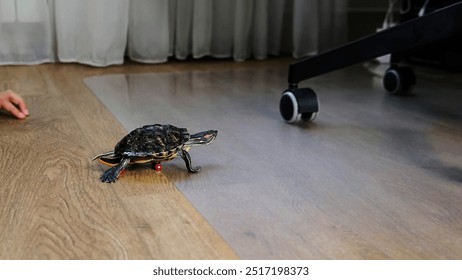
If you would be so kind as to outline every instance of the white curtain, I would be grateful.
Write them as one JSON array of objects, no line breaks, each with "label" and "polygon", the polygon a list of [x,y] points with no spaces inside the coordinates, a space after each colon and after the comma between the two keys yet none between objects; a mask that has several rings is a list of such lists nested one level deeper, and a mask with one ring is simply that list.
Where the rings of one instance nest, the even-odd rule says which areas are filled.
[{"label": "white curtain", "polygon": [[293,15],[293,48],[292,52],[294,57],[303,57],[315,54],[346,42],[347,38],[347,1],[335,0],[322,0],[318,1],[294,0]]},{"label": "white curtain", "polygon": [[54,61],[53,40],[53,30],[50,19],[50,12],[48,8],[47,0],[0,0],[0,64],[35,64]]},{"label": "white curtain", "polygon": [[98,66],[121,64],[127,59],[148,63],[166,62],[171,56],[182,60],[189,57],[198,58],[206,56],[220,57],[230,57],[239,62],[249,58],[264,59],[271,55],[278,55],[284,52],[290,52],[296,58],[315,54],[322,50],[341,44],[346,40],[346,28],[347,0],[341,0],[0,0],[0,64],[32,64],[57,61],[64,62],[75,62]]},{"label": "white curtain", "polygon": [[123,63],[127,37],[129,1],[125,0],[54,0],[55,8],[55,23],[57,46],[57,56],[61,62],[78,62],[98,66]]}]

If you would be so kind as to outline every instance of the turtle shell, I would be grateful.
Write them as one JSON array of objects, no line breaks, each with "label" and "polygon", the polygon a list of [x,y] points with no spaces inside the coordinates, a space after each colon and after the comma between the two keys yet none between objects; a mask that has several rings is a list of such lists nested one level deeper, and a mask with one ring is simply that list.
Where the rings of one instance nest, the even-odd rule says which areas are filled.
[{"label": "turtle shell", "polygon": [[167,125],[155,124],[153,125],[146,125],[132,131],[118,142],[115,147],[114,152],[115,156],[122,156],[136,158],[148,158],[162,160],[167,160],[176,157],[177,153],[191,137],[186,128],[179,128],[172,125]]}]

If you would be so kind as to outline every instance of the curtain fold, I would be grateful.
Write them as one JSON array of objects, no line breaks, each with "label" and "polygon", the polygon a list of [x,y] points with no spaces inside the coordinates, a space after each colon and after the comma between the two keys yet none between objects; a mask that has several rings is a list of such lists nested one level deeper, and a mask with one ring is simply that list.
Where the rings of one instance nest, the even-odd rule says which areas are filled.
[{"label": "curtain fold", "polygon": [[170,55],[172,55],[173,37],[174,32],[169,31],[175,26],[169,11],[176,8],[175,1],[163,0],[152,0],[150,1],[134,1],[130,3],[130,16],[128,32],[128,56],[133,60],[145,63],[156,63],[165,62]]},{"label": "curtain fold", "polygon": [[346,41],[346,21],[347,1],[343,0],[0,0],[0,64],[29,64],[58,61],[65,62],[75,62],[97,66],[104,66],[123,63],[126,58],[145,63],[159,63],[167,61],[171,57],[182,59],[209,56],[220,58],[228,57],[240,62],[250,58],[265,59],[269,56],[288,52],[297,58],[312,55]]},{"label": "curtain fold", "polygon": [[127,39],[129,0],[70,0],[64,1],[55,1],[55,23],[57,43],[57,56],[60,62],[75,62],[97,66],[105,66],[113,64],[122,64],[124,60],[124,55]]},{"label": "curtain fold", "polygon": [[36,64],[54,61],[53,48],[52,27],[50,13],[46,0],[31,0],[27,1],[5,0],[0,0],[0,65],[13,64]]},{"label": "curtain fold", "polygon": [[211,54],[212,39],[213,11],[213,0],[194,0],[193,15],[192,20],[194,23],[192,27],[192,51],[194,58],[200,58]]}]

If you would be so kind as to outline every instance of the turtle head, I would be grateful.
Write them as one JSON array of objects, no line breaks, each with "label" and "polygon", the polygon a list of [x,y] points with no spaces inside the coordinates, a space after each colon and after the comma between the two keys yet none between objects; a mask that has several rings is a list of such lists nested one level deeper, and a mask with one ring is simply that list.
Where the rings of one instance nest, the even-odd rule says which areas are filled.
[{"label": "turtle head", "polygon": [[207,145],[211,143],[216,139],[218,131],[216,130],[209,130],[201,132],[191,135],[190,138],[185,145],[188,146],[194,146]]}]

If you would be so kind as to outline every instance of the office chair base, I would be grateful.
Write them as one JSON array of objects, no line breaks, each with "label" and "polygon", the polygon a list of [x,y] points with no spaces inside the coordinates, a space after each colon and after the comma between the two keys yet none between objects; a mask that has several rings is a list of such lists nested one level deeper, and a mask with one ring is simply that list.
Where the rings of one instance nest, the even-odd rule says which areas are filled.
[{"label": "office chair base", "polygon": [[[311,96],[316,96],[312,89],[297,89],[297,86],[301,81],[388,54],[392,54],[391,58],[393,67],[388,70],[384,78],[384,86],[387,91],[394,94],[408,94],[412,89],[415,83],[415,73],[409,68],[396,66],[403,60],[416,50],[450,38],[460,38],[462,34],[462,0],[458,2],[420,17],[410,20],[373,34],[356,40],[342,46],[296,62],[290,65],[288,79],[289,90],[285,91],[280,102],[280,112],[286,122],[293,123],[299,120],[313,120],[318,111],[318,104],[317,97],[306,97],[300,96],[299,92],[305,92]],[[304,109],[305,103],[312,104],[312,108]]]}]

